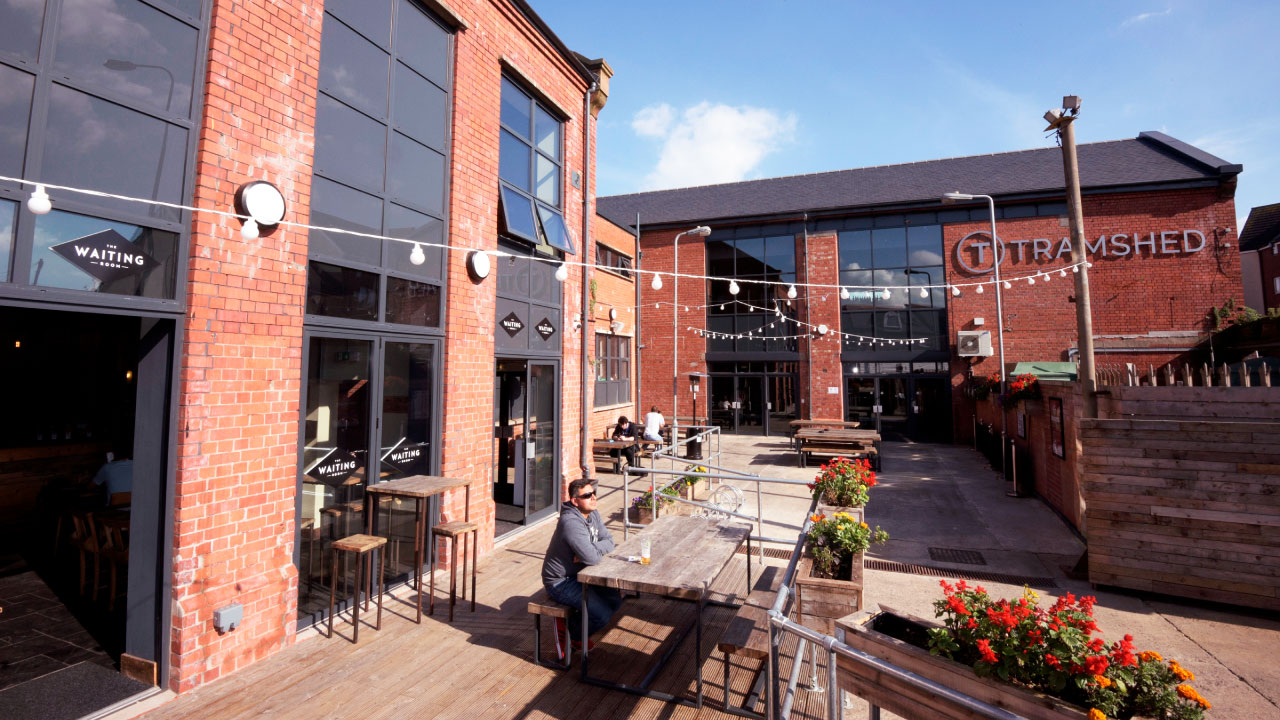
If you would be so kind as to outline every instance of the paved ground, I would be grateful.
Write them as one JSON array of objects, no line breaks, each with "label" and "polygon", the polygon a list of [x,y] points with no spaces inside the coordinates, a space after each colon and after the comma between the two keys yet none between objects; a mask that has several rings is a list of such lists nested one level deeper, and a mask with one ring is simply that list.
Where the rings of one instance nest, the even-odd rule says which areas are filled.
[{"label": "paved ground", "polygon": [[[1213,705],[1211,718],[1280,718],[1280,668],[1275,659],[1280,643],[1280,620],[1261,612],[1093,587],[1088,582],[1070,579],[1066,573],[1083,551],[1084,543],[1048,505],[1037,499],[1007,498],[1005,483],[977,453],[966,447],[885,442],[883,468],[866,513],[868,522],[888,530],[891,541],[870,551],[867,557],[961,571],[997,573],[1030,578],[1050,578],[1057,588],[1033,583],[1045,603],[1065,592],[1098,596],[1095,614],[1106,639],[1132,633],[1140,649],[1153,649],[1178,661],[1196,674],[1195,686]],[[811,481],[817,470],[796,468],[795,456],[781,439],[725,437],[720,464],[767,476]],[[880,603],[924,617],[933,617],[931,602],[941,596],[937,577],[867,569],[867,604]],[[929,547],[975,550],[982,554],[986,566],[931,561]],[[765,501],[766,515],[796,518],[794,508],[804,504],[803,487],[787,492],[773,492],[793,496],[784,501]],[[1014,596],[1021,592],[1021,584],[981,581],[992,595]],[[740,483],[748,501],[747,512],[754,513],[754,483]]]}]

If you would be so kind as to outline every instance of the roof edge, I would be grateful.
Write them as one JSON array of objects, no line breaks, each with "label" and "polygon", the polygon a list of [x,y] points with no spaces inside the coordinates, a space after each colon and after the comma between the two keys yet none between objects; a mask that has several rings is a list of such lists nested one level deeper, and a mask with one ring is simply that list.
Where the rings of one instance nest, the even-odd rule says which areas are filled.
[{"label": "roof edge", "polygon": [[1157,131],[1145,131],[1139,133],[1138,139],[1148,141],[1162,146],[1176,153],[1192,160],[1213,170],[1220,175],[1235,175],[1243,172],[1243,165],[1228,162],[1214,155],[1189,144]]},{"label": "roof edge", "polygon": [[526,0],[510,0],[520,13],[526,17],[529,21],[556,49],[589,85],[597,81],[595,77],[580,60],[578,54],[570,50],[533,9]]}]

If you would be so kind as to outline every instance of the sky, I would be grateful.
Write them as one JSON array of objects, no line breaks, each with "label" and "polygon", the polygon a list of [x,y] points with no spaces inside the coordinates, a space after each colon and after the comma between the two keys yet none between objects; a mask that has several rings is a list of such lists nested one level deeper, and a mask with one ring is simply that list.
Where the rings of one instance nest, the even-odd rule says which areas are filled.
[{"label": "sky", "polygon": [[604,57],[616,72],[598,125],[597,190],[598,196],[1055,146],[1041,116],[1071,93],[1084,100],[1075,132],[1079,143],[1135,138],[1142,131],[1157,130],[1244,167],[1235,198],[1240,231],[1251,207],[1280,202],[1280,2],[1199,2],[1190,0],[1056,3],[837,2],[833,0],[530,0],[534,8],[569,47],[590,58]]}]

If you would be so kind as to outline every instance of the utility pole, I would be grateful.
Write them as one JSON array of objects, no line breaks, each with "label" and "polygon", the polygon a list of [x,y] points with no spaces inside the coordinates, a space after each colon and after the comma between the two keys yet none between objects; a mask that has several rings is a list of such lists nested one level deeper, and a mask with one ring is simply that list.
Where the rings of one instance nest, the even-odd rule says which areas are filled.
[{"label": "utility pole", "polygon": [[1081,194],[1074,128],[1074,121],[1078,116],[1081,103],[1079,96],[1064,96],[1062,110],[1050,110],[1044,116],[1051,129],[1057,132],[1062,149],[1067,193],[1072,254],[1076,263],[1075,282],[1079,358],[1080,356],[1079,379],[1082,384],[1083,396],[1082,417],[1097,418],[1096,377],[1088,270],[1089,265],[1086,255]]}]

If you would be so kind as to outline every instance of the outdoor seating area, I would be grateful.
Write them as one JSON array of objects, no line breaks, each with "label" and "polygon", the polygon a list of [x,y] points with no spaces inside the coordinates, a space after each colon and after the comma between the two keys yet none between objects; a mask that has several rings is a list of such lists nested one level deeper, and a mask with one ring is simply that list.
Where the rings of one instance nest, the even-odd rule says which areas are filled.
[{"label": "outdoor seating area", "polygon": [[[881,436],[877,431],[857,429],[858,422],[823,421],[792,421],[794,432],[793,441],[797,454],[799,467],[807,467],[814,456],[827,457],[849,457],[869,460],[876,471],[881,467],[880,452]],[[797,422],[807,423],[803,425],[796,425]]]}]

